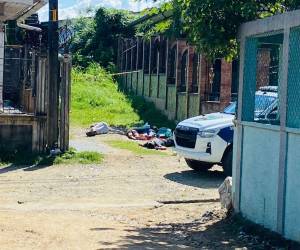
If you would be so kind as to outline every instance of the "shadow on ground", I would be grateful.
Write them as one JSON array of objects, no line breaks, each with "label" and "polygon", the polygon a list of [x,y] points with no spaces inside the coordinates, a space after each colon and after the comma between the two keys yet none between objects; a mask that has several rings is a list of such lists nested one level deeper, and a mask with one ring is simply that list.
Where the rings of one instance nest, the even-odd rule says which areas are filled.
[{"label": "shadow on ground", "polygon": [[149,122],[149,124],[154,126],[161,127],[167,127],[173,129],[175,129],[176,125],[175,122],[168,120],[167,116],[166,116],[160,111],[156,108],[154,103],[146,101],[143,97],[137,96],[131,93],[129,93],[125,91],[123,91],[126,96],[130,101],[132,106],[135,111],[144,122]]},{"label": "shadow on ground", "polygon": [[209,188],[216,188],[220,186],[224,180],[225,179],[224,175],[222,171],[214,170],[199,172],[191,170],[186,170],[188,171],[177,172],[171,173],[164,176],[167,179],[174,182],[189,186],[208,189]]},{"label": "shadow on ground", "polygon": [[[216,215],[213,213],[208,213],[200,219],[191,223],[161,224],[155,226],[125,230],[129,234],[118,242],[99,241],[99,245],[104,246],[110,249],[179,249],[183,248],[194,249],[255,249],[261,250],[266,249],[299,249],[299,245],[295,243],[287,241],[257,226],[252,226],[252,224],[241,220],[236,216],[229,218],[225,218],[224,215]],[[99,229],[100,233],[106,229]]]},{"label": "shadow on ground", "polygon": [[48,167],[53,166],[55,159],[54,157],[30,155],[26,156],[17,156],[8,160],[9,163],[1,167],[0,165],[0,174],[3,174],[19,170],[28,171],[34,171],[43,169]]}]

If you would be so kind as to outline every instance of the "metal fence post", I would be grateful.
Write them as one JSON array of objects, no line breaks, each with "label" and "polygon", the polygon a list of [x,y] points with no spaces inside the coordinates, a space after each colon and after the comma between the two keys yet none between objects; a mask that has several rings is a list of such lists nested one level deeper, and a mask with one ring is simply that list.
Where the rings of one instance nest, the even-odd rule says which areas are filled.
[{"label": "metal fence post", "polygon": [[284,232],[285,203],[286,191],[286,172],[287,150],[287,134],[286,130],[287,106],[287,97],[288,75],[289,55],[290,33],[290,27],[286,27],[284,30],[283,53],[282,66],[282,76],[280,84],[279,106],[280,118],[280,148],[278,182],[278,192],[277,215],[277,229],[278,233],[283,234]]}]

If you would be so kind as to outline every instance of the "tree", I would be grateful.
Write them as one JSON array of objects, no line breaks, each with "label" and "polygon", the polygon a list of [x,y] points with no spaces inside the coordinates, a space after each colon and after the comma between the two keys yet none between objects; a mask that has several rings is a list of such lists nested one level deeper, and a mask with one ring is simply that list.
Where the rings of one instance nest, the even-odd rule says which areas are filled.
[{"label": "tree", "polygon": [[81,66],[85,67],[92,62],[96,62],[106,68],[107,68],[114,64],[117,58],[117,49],[119,37],[133,37],[135,30],[128,24],[136,17],[129,12],[125,11],[112,10],[103,8],[99,8],[96,12],[95,16],[90,18],[86,17],[77,20],[74,25],[74,29],[76,34],[72,45],[71,50],[74,56],[74,63]]},{"label": "tree", "polygon": [[[300,6],[300,0],[173,0],[167,4],[170,6],[176,6],[176,13],[180,12],[179,18],[185,33],[189,41],[190,42],[198,47],[201,52],[211,58],[220,57],[234,58],[237,54],[238,45],[236,40],[238,28],[242,23],[265,17],[284,12],[289,10],[293,10]],[[173,17],[178,19],[178,14]]]}]

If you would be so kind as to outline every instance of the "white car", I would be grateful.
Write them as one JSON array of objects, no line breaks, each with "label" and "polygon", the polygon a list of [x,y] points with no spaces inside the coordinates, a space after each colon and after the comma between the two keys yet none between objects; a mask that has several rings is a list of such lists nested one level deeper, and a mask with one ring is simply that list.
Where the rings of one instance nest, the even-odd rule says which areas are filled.
[{"label": "white car", "polygon": [[[174,132],[175,150],[179,156],[184,157],[189,167],[195,170],[206,170],[210,168],[215,164],[219,164],[223,166],[224,171],[227,176],[231,176],[232,172],[232,163],[234,127],[234,123],[236,108],[236,103],[232,103],[222,112],[209,114],[188,119],[179,123]],[[265,123],[276,123],[278,120],[278,100],[277,87],[262,87],[255,95],[255,105],[254,120]]]}]

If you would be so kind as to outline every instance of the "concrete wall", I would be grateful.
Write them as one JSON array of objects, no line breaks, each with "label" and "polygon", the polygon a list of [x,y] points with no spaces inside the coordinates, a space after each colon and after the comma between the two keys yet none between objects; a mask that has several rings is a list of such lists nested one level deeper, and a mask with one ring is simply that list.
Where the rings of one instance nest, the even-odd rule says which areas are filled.
[{"label": "concrete wall", "polygon": [[132,73],[132,77],[131,90],[135,95],[137,92],[138,77],[138,73],[137,72],[133,72],[135,73]]},{"label": "concrete wall", "polygon": [[[118,68],[124,72],[120,84],[126,90],[143,97],[147,100],[153,102],[157,108],[167,115],[169,119],[180,121],[186,118],[219,111],[221,107],[228,104],[231,100],[231,64],[222,59],[222,79],[220,83],[220,87],[223,93],[219,103],[210,103],[205,96],[209,88],[208,75],[208,70],[210,66],[205,59],[197,53],[195,47],[189,45],[185,39],[164,39],[162,36],[153,37],[149,43],[138,38],[122,39],[119,42]],[[138,46],[137,55],[137,64],[131,62],[135,52],[134,45],[139,45],[142,41],[143,47]],[[183,73],[182,63],[183,55],[187,55],[187,61]],[[154,41],[161,45],[161,49],[155,50]],[[185,88],[181,84],[182,78],[185,71]],[[153,61],[154,56],[157,56],[157,65]],[[184,95],[178,92],[181,91],[185,91]],[[138,69],[139,73],[133,73]],[[149,44],[149,51],[146,50]]]},{"label": "concrete wall", "polygon": [[159,93],[158,97],[162,99],[165,99],[166,97],[166,93],[167,79],[165,74],[160,74],[159,77],[159,88],[158,95]]},{"label": "concrete wall", "polygon": [[189,94],[188,99],[189,97],[188,104],[188,117],[194,117],[199,115],[200,113],[200,95],[198,94]]},{"label": "concrete wall", "polygon": [[[271,126],[271,127],[263,125],[252,124],[243,126],[242,159],[241,166],[242,170],[240,192],[241,190],[240,205],[240,210],[246,218],[273,231],[278,231],[278,187],[280,159],[280,134],[279,127]],[[288,133],[287,155],[286,168],[286,195],[284,199],[284,228],[283,235],[287,238],[300,242],[300,219],[299,215],[300,207],[300,164],[300,154],[299,150],[300,140],[300,131]],[[236,171],[233,171],[233,193],[236,193],[237,181]],[[234,141],[234,152],[237,152],[238,138],[236,135]],[[237,163],[237,154],[234,154],[233,163],[234,167]],[[234,134],[237,135],[237,130]]]},{"label": "concrete wall", "polygon": [[167,88],[167,104],[168,118],[171,119],[175,119],[176,117],[176,94],[176,86],[172,85],[168,85]]},{"label": "concrete wall", "polygon": [[144,91],[143,96],[148,97],[149,97],[150,89],[150,78],[151,78],[149,74],[144,74]]},{"label": "concrete wall", "polygon": [[[243,211],[243,215],[254,222],[276,231],[277,225],[277,208],[278,178],[279,159],[280,141],[280,134],[278,130],[271,130],[248,126],[244,127],[242,162],[243,170],[241,180],[241,189],[243,193],[241,197],[241,211]],[[268,142],[268,147],[266,147],[266,142]]]},{"label": "concrete wall", "polygon": [[165,74],[155,75],[144,74],[142,70],[138,72],[130,72],[120,76],[119,81],[120,87],[126,91],[131,92],[139,96],[143,96],[149,101],[153,102],[157,108],[167,115],[168,118],[172,120],[181,121],[189,117],[193,117],[202,114],[206,114],[220,111],[222,108],[220,102],[201,102],[201,93],[191,93],[187,94],[186,92],[178,93],[176,85],[167,84],[167,78]]},{"label": "concrete wall", "polygon": [[[300,126],[298,117],[300,113],[298,93],[299,88],[299,69],[300,9],[264,19],[243,24],[239,31],[240,49],[240,79],[237,127],[235,134],[235,141],[233,167],[234,189],[234,204],[235,210],[251,220],[292,240],[300,242],[300,219],[299,215],[300,207],[300,155],[299,151],[300,143]],[[277,33],[283,35],[282,53],[280,61],[279,92],[279,102],[280,122],[279,126],[260,124],[253,119],[253,110],[254,102],[251,102],[251,93],[255,92],[256,84],[260,85],[268,80],[263,71],[257,70],[257,37],[269,37],[270,33]],[[268,52],[263,55],[268,61]]]},{"label": "concrete wall", "polygon": [[299,150],[300,140],[300,134],[290,133],[289,132],[288,139],[287,167],[286,197],[285,202],[285,236],[292,239],[300,242],[300,218],[299,214],[300,208],[300,164],[300,154]]},{"label": "concrete wall", "polygon": [[131,91],[132,87],[132,73],[128,73],[130,74],[127,74],[126,89],[130,91]]},{"label": "concrete wall", "polygon": [[157,74],[154,75],[153,73],[151,76],[150,92],[150,97],[153,98],[157,98],[158,94],[159,82],[159,78]]},{"label": "concrete wall", "polygon": [[176,118],[179,122],[180,121],[187,119],[187,94],[185,93],[178,93],[177,96],[177,102],[178,100],[177,107],[177,113]]},{"label": "concrete wall", "polygon": [[142,96],[143,96],[144,80],[144,76],[143,71],[139,71],[138,74],[138,78],[137,91],[137,95]]}]

